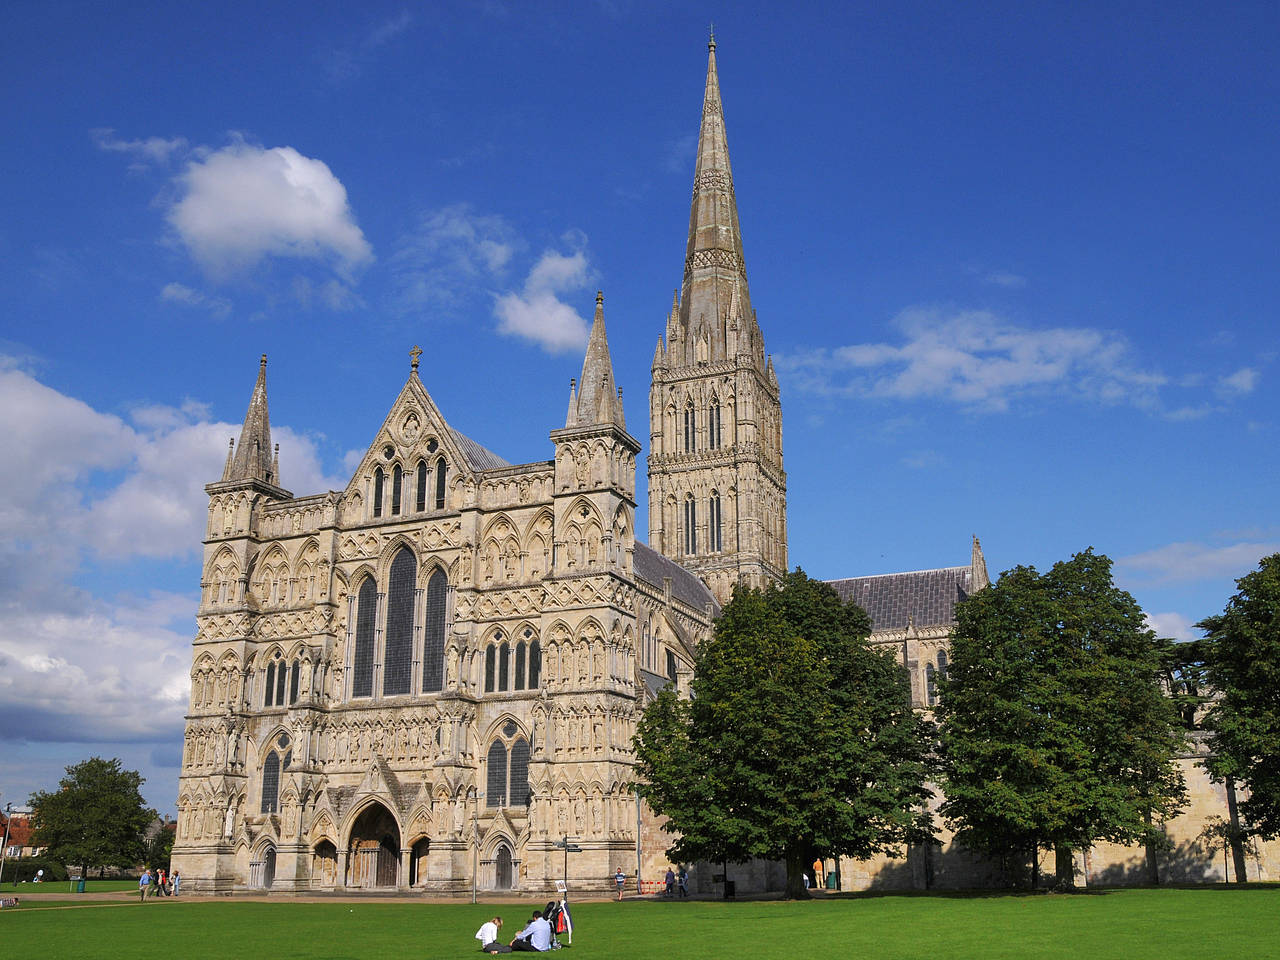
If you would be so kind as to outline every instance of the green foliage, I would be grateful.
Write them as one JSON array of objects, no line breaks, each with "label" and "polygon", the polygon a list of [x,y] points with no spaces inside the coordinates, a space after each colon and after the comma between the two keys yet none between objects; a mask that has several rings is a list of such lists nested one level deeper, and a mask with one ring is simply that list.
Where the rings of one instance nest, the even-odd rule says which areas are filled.
[{"label": "green foliage", "polygon": [[34,844],[48,848],[46,855],[62,863],[80,865],[86,870],[108,866],[133,867],[143,854],[143,831],[155,817],[155,812],[145,807],[139,790],[144,780],[136,771],[123,770],[120,759],[92,758],[68,767],[57,791],[34,793],[29,800],[33,808]]},{"label": "green foliage", "polygon": [[[1074,960],[1080,956],[1102,960],[1201,960],[1209,949],[1249,958],[1274,957],[1280,890],[1253,886],[1247,889],[1116,890],[1104,896],[863,896],[806,903],[696,901],[674,902],[574,902],[574,946],[558,955],[585,960],[702,960],[711,944],[724,955],[776,960],[823,956],[907,960]],[[502,914],[510,931],[537,901],[516,910],[511,903],[470,905],[377,900],[350,902],[249,901],[238,898],[197,897],[139,903],[136,893],[116,895],[115,903],[64,894],[60,909],[40,909],[37,899],[24,897],[22,907],[0,913],[5,956],[87,960],[220,960],[231,956],[287,960],[398,960],[474,956],[482,959],[471,936],[488,915]]]},{"label": "green foliage", "polygon": [[3,865],[3,872],[0,876],[0,883],[12,884],[22,882],[30,883],[42,869],[44,871],[41,882],[65,881],[69,875],[62,864],[49,857],[40,856],[23,858],[11,857],[6,858]]},{"label": "green foliage", "polygon": [[161,827],[151,838],[144,838],[141,862],[145,865],[150,865],[153,869],[160,868],[168,869],[175,840],[175,832]]},{"label": "green foliage", "polygon": [[1280,683],[1280,553],[1260,560],[1259,569],[1237,580],[1238,592],[1229,600],[1222,614],[1204,619],[1198,626],[1206,631],[1208,679],[1221,696],[1210,708],[1204,724],[1211,732],[1210,742],[1213,752],[1208,767],[1218,779],[1233,778],[1247,786],[1250,795],[1241,803],[1241,815],[1253,833],[1268,839],[1280,834]]},{"label": "green foliage", "polygon": [[940,683],[939,717],[943,766],[944,816],[965,845],[1000,856],[1028,857],[1040,846],[1054,847],[1068,863],[1070,850],[1103,839],[1123,844],[1151,840],[1159,833],[1152,824],[1173,815],[1185,800],[1185,787],[1174,759],[1184,743],[1181,721],[1160,685],[1161,647],[1132,596],[1112,584],[1109,558],[1086,550],[1041,575],[1032,567],[1018,567],[1003,574],[998,583],[959,603],[948,677]]},{"label": "green foliage", "polygon": [[788,866],[788,895],[804,896],[802,869],[815,856],[865,857],[929,835],[925,803],[927,730],[910,706],[906,674],[891,658],[870,649],[870,621],[858,606],[843,604],[833,589],[798,570],[765,591],[738,588],[716,623],[715,636],[697,654],[691,701],[682,701],[668,688],[649,706],[635,735],[641,793],[679,836],[669,852],[675,860],[741,861],[752,858],[782,859]]}]

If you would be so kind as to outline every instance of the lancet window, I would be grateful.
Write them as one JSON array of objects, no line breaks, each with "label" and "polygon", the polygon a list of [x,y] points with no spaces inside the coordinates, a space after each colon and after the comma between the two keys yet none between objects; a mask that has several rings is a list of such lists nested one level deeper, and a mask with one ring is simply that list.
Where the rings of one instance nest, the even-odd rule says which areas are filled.
[{"label": "lancet window", "polygon": [[447,466],[444,457],[439,457],[435,466],[436,475],[435,494],[435,509],[440,510],[445,508],[446,492]]},{"label": "lancet window", "polygon": [[688,494],[684,503],[684,551],[686,555],[694,555],[697,551],[697,540],[696,527],[697,517],[696,502],[692,494]]},{"label": "lancet window", "polygon": [[391,564],[387,596],[383,682],[383,696],[405,695],[411,693],[415,585],[417,565],[414,555],[408,548],[402,548],[395,556]]},{"label": "lancet window", "polygon": [[507,721],[501,732],[501,736],[493,741],[487,754],[486,791],[486,806],[491,808],[527,806],[530,796],[528,780],[529,744],[519,733],[519,729],[514,721]]},{"label": "lancet window", "polygon": [[527,627],[514,645],[500,632],[486,645],[484,664],[484,689],[485,693],[517,691],[537,689],[540,679],[541,656],[540,643],[531,629]]},{"label": "lancet window", "polygon": [[275,813],[279,812],[279,790],[281,773],[287,770],[291,759],[290,742],[289,734],[281,733],[272,745],[263,763],[261,782],[261,794],[260,813]]},{"label": "lancet window", "polygon": [[721,509],[721,500],[718,492],[713,491],[709,499],[708,512],[708,549],[712,552],[719,552],[723,550],[722,522]]},{"label": "lancet window", "polygon": [[683,419],[683,437],[684,443],[683,448],[685,453],[691,453],[695,451],[695,425],[696,421],[693,401],[691,399],[686,402]]},{"label": "lancet window", "polygon": [[419,460],[416,469],[416,486],[415,509],[418,512],[425,512],[427,505],[427,488],[428,468],[425,460]]},{"label": "lancet window", "polygon": [[721,408],[717,397],[713,397],[709,406],[707,429],[709,450],[718,450],[722,445]]},{"label": "lancet window", "polygon": [[402,499],[403,473],[400,465],[396,464],[393,469],[392,474],[391,511],[392,516],[401,514]]},{"label": "lancet window", "polygon": [[374,485],[372,501],[372,514],[374,518],[382,517],[383,509],[384,485],[384,475],[381,466],[375,468],[374,477]]}]

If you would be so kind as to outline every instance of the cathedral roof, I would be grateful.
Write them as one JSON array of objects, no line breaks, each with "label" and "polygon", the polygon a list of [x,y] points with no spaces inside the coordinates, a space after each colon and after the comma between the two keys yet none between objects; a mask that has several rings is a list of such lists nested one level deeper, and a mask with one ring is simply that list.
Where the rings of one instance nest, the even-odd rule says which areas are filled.
[{"label": "cathedral roof", "polygon": [[871,617],[874,632],[904,629],[912,622],[916,628],[953,624],[955,620],[955,604],[973,593],[972,566],[954,567],[827,581],[845,602],[854,601]]},{"label": "cathedral roof", "polygon": [[670,577],[672,581],[672,596],[700,610],[710,603],[715,604],[714,596],[702,580],[679,564],[669,559],[637,539],[633,556],[633,567],[636,578],[662,590],[664,577]]},{"label": "cathedral roof", "polygon": [[449,427],[450,432],[471,468],[476,471],[486,470],[510,466],[508,462],[470,438],[453,428]]}]

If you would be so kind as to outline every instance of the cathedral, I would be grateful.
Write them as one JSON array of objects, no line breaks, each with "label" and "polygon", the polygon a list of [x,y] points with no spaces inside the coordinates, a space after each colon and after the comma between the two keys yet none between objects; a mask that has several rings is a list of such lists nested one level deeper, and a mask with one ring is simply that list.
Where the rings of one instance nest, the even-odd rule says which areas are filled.
[{"label": "cathedral", "polygon": [[[506,890],[545,895],[562,879],[577,892],[611,889],[614,871],[655,880],[668,866],[660,823],[632,791],[634,726],[648,701],[667,684],[687,692],[695,652],[736,583],[763,586],[788,569],[783,431],[778,381],[751,304],[712,38],[709,52],[683,277],[654,350],[649,401],[648,545],[635,535],[636,469],[642,443],[628,431],[613,369],[600,293],[579,378],[572,382],[565,422],[549,430],[549,460],[513,465],[451,427],[418,374],[420,349],[411,350],[408,377],[344,490],[297,496],[284,487],[271,439],[264,355],[238,442],[233,440],[221,478],[206,487],[209,504],[172,862],[192,892],[401,890],[441,896]],[[968,565],[831,582],[843,598],[861,604],[873,618],[872,642],[891,649],[909,671],[915,706],[932,708],[958,601],[990,582],[976,537]],[[977,885],[985,868],[944,845],[895,859],[833,864],[847,887]],[[752,864],[730,868],[740,891],[780,887],[778,865]],[[696,868],[695,889],[714,893],[712,870]],[[1218,797],[1201,773],[1196,792],[1216,811]]]}]

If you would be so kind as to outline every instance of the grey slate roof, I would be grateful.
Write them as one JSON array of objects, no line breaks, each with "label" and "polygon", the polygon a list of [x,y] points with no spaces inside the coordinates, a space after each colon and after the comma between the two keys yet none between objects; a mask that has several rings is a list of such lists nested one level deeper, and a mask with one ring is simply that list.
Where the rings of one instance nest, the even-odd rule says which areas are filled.
[{"label": "grey slate roof", "polygon": [[827,581],[845,602],[853,600],[869,614],[875,631],[906,629],[910,617],[917,628],[955,623],[955,604],[971,592],[971,567],[965,566]]},{"label": "grey slate roof", "polygon": [[511,466],[506,461],[457,430],[451,427],[450,431],[473,470],[485,470]]},{"label": "grey slate roof", "polygon": [[640,541],[636,541],[633,557],[634,576],[661,590],[664,577],[672,577],[672,593],[674,597],[700,610],[708,603],[715,603],[713,596],[701,579],[673,561],[667,558]]}]

